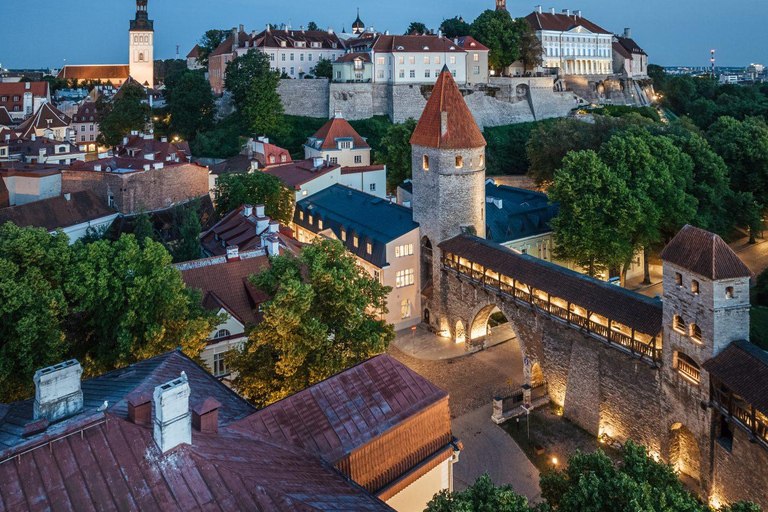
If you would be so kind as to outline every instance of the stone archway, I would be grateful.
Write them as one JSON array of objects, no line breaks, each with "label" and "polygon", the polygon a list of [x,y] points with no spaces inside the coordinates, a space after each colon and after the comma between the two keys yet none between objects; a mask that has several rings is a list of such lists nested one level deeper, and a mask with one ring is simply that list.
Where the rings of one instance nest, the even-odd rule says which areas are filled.
[{"label": "stone archway", "polygon": [[463,343],[467,341],[466,329],[462,321],[458,320],[456,323],[455,334],[455,343]]},{"label": "stone archway", "polygon": [[687,477],[698,485],[700,481],[700,470],[701,454],[697,440],[689,429],[681,423],[674,423],[670,429],[669,436],[669,462],[682,477]]},{"label": "stone archway", "polygon": [[544,377],[543,372],[539,363],[535,362],[531,365],[530,380],[530,386],[535,387],[544,384],[545,381]]}]

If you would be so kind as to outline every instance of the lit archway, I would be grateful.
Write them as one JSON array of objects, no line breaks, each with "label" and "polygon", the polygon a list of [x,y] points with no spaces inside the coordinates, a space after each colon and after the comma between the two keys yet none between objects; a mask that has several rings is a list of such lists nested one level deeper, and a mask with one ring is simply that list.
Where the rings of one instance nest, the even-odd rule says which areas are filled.
[{"label": "lit archway", "polygon": [[455,337],[455,343],[463,343],[467,341],[466,336],[466,331],[464,325],[460,319],[456,324]]},{"label": "lit archway", "polygon": [[670,463],[681,475],[689,478],[698,483],[700,479],[700,465],[701,455],[698,443],[689,429],[681,423],[675,423],[670,430],[670,442],[669,446],[670,454],[669,459]]},{"label": "lit archway", "polygon": [[545,382],[543,373],[540,365],[538,362],[534,362],[531,369],[530,386],[535,387],[542,385]]}]

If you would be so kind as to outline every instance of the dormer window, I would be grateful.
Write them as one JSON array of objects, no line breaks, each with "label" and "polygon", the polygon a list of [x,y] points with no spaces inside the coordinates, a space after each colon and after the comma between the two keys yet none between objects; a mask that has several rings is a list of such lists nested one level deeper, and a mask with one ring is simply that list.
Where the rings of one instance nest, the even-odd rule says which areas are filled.
[{"label": "dormer window", "polygon": [[313,224],[313,220],[314,220],[312,215],[310,213],[308,221],[311,226]]},{"label": "dormer window", "polygon": [[286,162],[287,160],[286,155],[282,154],[284,155],[281,155],[281,162]]},{"label": "dormer window", "polygon": [[345,242],[346,242],[347,237],[346,235],[346,231],[347,230],[343,229],[341,231],[341,240]]},{"label": "dormer window", "polygon": [[372,245],[369,241],[366,245],[366,251],[368,255],[371,255],[372,253]]},{"label": "dormer window", "polygon": [[353,244],[354,248],[358,248],[359,244],[359,241],[357,236],[354,236],[353,239]]},{"label": "dormer window", "polygon": [[300,220],[304,221],[304,213],[303,211],[299,211],[299,216]]},{"label": "dormer window", "polygon": [[276,161],[274,156],[270,156],[270,163],[274,164]]},{"label": "dormer window", "polygon": [[318,219],[318,229],[321,230],[323,229],[323,221],[322,219]]}]

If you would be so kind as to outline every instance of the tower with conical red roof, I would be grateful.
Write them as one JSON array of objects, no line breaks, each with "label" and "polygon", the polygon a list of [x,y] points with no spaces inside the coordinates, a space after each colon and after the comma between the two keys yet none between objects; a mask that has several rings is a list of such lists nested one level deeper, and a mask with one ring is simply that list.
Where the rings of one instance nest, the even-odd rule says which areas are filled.
[{"label": "tower with conical red roof", "polygon": [[460,233],[470,233],[485,237],[485,150],[486,142],[479,127],[466,104],[450,71],[445,66],[438,78],[433,91],[410,141],[412,146],[413,192],[413,219],[420,223],[422,235],[427,237],[433,246]]}]

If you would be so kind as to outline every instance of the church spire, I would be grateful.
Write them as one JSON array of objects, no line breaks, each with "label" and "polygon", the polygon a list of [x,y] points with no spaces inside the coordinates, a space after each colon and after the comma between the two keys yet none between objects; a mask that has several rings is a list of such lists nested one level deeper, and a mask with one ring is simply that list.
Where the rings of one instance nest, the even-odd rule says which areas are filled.
[{"label": "church spire", "polygon": [[153,31],[153,21],[148,19],[148,0],[136,0],[136,12],[135,19],[130,21],[130,30],[135,31]]}]

